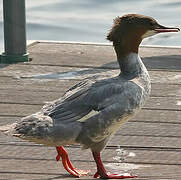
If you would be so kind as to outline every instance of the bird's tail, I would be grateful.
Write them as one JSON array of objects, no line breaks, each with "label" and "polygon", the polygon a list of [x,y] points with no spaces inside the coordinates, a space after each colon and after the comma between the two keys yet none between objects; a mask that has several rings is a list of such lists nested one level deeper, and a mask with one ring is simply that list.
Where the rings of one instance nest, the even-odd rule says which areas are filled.
[{"label": "bird's tail", "polygon": [[12,135],[14,133],[15,129],[17,123],[12,123],[14,124],[3,125],[5,126],[0,126],[0,132],[1,132],[7,135]]},{"label": "bird's tail", "polygon": [[43,144],[50,144],[52,143],[52,139],[48,137],[51,132],[51,129],[53,125],[53,123],[52,119],[48,116],[43,115],[41,112],[39,112],[23,118],[21,120],[9,125],[0,126],[0,132],[4,133],[4,134],[20,138],[26,140]]}]

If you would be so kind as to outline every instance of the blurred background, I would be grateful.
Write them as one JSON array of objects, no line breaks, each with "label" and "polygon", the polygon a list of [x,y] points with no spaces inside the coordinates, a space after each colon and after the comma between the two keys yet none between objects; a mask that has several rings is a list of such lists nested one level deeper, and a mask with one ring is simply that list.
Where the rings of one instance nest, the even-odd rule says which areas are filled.
[{"label": "blurred background", "polygon": [[[96,42],[107,42],[105,38],[107,33],[111,26],[114,18],[117,16],[121,16],[128,13],[138,13],[146,15],[151,16],[158,20],[160,24],[162,24],[166,26],[181,27],[181,0],[113,0],[26,0],[26,8],[27,30],[27,40],[45,40],[68,41]],[[145,39],[141,44],[152,45],[179,46],[181,46],[181,33],[168,33],[157,36],[159,37],[150,37],[149,39]],[[3,51],[3,5],[3,0],[0,0],[0,51]]]}]

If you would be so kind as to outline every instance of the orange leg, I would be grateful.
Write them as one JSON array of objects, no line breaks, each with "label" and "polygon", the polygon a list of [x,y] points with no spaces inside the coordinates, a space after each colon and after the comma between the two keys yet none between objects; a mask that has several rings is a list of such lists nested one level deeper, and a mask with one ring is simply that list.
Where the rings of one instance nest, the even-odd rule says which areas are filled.
[{"label": "orange leg", "polygon": [[97,171],[94,176],[94,178],[98,178],[99,177],[103,179],[119,179],[130,178],[134,178],[138,176],[134,176],[128,175],[127,176],[119,174],[111,174],[107,173],[103,165],[102,161],[100,157],[100,153],[98,152],[92,152],[94,159],[97,165]]},{"label": "orange leg", "polygon": [[56,160],[59,161],[61,156],[62,160],[62,163],[65,169],[72,175],[76,177],[84,176],[88,174],[90,171],[79,170],[75,168],[74,167],[69,159],[67,151],[65,150],[63,146],[57,146],[56,148],[58,155],[56,156]]}]

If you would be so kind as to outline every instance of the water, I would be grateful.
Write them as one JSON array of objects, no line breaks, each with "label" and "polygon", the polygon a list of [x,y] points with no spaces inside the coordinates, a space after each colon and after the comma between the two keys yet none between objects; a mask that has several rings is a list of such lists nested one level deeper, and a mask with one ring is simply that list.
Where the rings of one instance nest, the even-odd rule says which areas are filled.
[{"label": "water", "polygon": [[[13,76],[19,79],[19,78],[26,79],[43,80],[51,80],[56,79],[63,80],[68,79],[68,80],[72,79],[77,80],[75,79],[79,80],[89,78],[89,79],[94,78],[92,79],[104,78],[112,76],[116,73],[120,73],[118,72],[113,70],[107,69],[94,69],[91,68],[87,69],[74,71],[60,72],[47,73],[41,74],[30,74],[32,73],[24,74],[19,73],[14,74],[13,71],[12,74]],[[10,74],[11,72],[8,71],[7,73]]]},{"label": "water", "polygon": [[142,168],[142,169],[150,166],[140,165],[141,164],[126,163],[127,159],[135,159],[133,158],[137,155],[133,152],[131,152],[124,149],[121,149],[118,145],[118,149],[116,149],[116,154],[113,158],[114,162],[112,163],[108,163],[104,165],[108,168],[107,169],[114,173],[117,173],[130,176],[132,174],[134,174],[134,171],[133,170]]},{"label": "water", "polygon": [[[27,0],[26,3],[27,27],[27,40],[49,40],[72,41],[95,42],[107,42],[105,38],[107,33],[110,28],[112,24],[112,19],[117,16],[121,16],[127,13],[138,13],[151,16],[158,20],[161,24],[165,25],[181,27],[181,0],[152,0],[148,1],[144,0],[75,0]],[[169,33],[152,37],[143,41],[143,44],[156,45],[181,46],[181,33]],[[0,51],[3,47],[3,33],[2,10],[2,0],[0,0]]]}]

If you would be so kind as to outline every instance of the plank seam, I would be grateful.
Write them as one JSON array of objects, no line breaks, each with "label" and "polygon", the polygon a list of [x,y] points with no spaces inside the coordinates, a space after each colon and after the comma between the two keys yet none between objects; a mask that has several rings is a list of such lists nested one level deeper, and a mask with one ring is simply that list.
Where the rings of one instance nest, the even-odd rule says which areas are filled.
[{"label": "plank seam", "polygon": [[[10,158],[6,157],[1,157],[0,155],[0,159],[12,160],[16,160],[31,161],[29,160],[34,161],[56,161],[53,159],[49,159],[45,158],[47,159],[30,158],[22,158],[8,157]],[[175,165],[180,166],[181,164],[181,163],[173,163],[157,162],[138,162],[126,160],[125,163],[141,164],[145,164],[158,165]],[[88,160],[72,159],[72,162],[91,162],[91,163],[95,161],[91,160]],[[103,162],[108,163],[115,163],[115,161],[107,160],[103,160]]]},{"label": "plank seam", "polygon": [[[109,145],[104,148],[106,149],[114,149],[114,150],[118,148],[118,146],[120,147],[119,148],[136,150],[149,151],[168,151],[177,152],[181,152],[181,148],[175,147],[162,147],[152,146],[148,147],[138,146],[124,145],[120,146],[120,145]],[[12,143],[0,142],[0,146],[16,146],[33,147],[43,147],[43,148],[47,147],[47,146],[40,144],[33,144],[19,143],[18,145],[18,140],[16,143]],[[81,145],[72,145],[68,146],[64,146],[65,148],[80,149],[81,149]]]},{"label": "plank seam", "polygon": [[[101,69],[106,69],[115,70],[119,70],[119,67],[115,67],[99,66],[92,66],[88,65],[90,66],[82,65],[70,65],[66,64],[68,65],[56,64],[38,64],[30,63],[32,64],[28,63],[20,63],[17,65],[26,66],[31,66],[29,65],[38,66],[52,66],[63,67],[78,68],[86,68]],[[173,69],[172,70],[167,68],[153,69],[151,69],[147,67],[148,70],[151,71],[157,71],[172,72],[181,72],[181,70]],[[114,62],[118,62],[116,61],[111,61]]]}]

